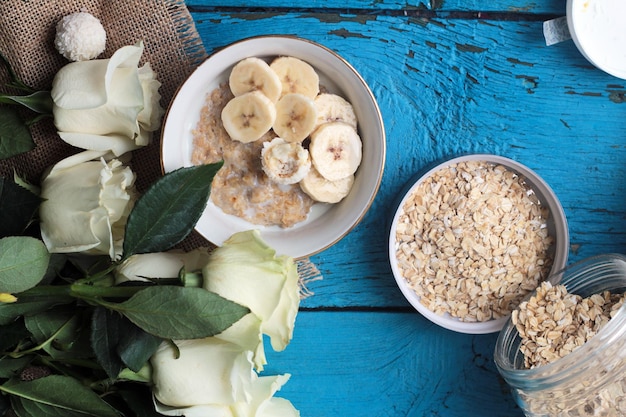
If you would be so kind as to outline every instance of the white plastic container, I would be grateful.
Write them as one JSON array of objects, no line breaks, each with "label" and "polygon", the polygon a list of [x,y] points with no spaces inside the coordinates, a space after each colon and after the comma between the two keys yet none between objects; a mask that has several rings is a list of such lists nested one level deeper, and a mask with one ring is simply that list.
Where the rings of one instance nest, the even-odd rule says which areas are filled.
[{"label": "white plastic container", "polygon": [[622,0],[567,0],[567,17],[568,25],[573,41],[583,56],[595,66],[609,74],[622,79],[626,79],[626,32],[625,28],[626,14],[626,1]]}]

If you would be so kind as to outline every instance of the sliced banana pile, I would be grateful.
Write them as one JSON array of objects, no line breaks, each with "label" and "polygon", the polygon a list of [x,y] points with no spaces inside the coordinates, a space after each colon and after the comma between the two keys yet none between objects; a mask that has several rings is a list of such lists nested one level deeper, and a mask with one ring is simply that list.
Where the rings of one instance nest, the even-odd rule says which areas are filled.
[{"label": "sliced banana pile", "polygon": [[234,96],[221,111],[222,124],[231,138],[244,143],[249,143],[260,139],[272,130],[277,137],[264,143],[261,153],[261,165],[266,175],[277,184],[299,184],[302,190],[317,202],[337,203],[347,196],[354,182],[354,175],[362,160],[362,142],[357,130],[357,120],[352,104],[338,95],[329,93],[320,93],[319,76],[311,65],[295,57],[281,56],[268,63],[260,58],[252,57],[241,60],[233,68],[229,77],[229,86]]}]

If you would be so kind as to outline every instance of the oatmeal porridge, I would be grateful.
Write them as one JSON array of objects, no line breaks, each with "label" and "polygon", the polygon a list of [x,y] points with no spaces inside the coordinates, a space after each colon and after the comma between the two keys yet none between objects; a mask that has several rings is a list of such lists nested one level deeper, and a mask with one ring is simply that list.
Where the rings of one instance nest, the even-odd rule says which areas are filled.
[{"label": "oatmeal porridge", "polygon": [[193,135],[192,163],[197,165],[225,161],[212,182],[211,201],[225,213],[236,216],[256,225],[290,227],[305,220],[315,203],[334,204],[346,197],[354,184],[354,177],[362,159],[362,144],[353,107],[350,102],[320,86],[319,77],[313,67],[301,60],[293,57],[279,56],[268,62],[256,57],[245,58],[237,63],[230,72],[229,79],[208,94]]},{"label": "oatmeal porridge", "polygon": [[226,213],[242,218],[254,224],[288,227],[305,220],[315,201],[300,189],[299,184],[289,185],[277,184],[269,180],[262,170],[259,156],[264,142],[271,141],[275,136],[271,130],[262,139],[249,143],[244,143],[232,140],[223,127],[220,116],[222,109],[233,96],[229,89],[228,85],[224,84],[209,94],[194,133],[194,147],[192,158],[194,164],[214,163],[224,159],[224,166],[214,178],[211,191],[211,201]]}]

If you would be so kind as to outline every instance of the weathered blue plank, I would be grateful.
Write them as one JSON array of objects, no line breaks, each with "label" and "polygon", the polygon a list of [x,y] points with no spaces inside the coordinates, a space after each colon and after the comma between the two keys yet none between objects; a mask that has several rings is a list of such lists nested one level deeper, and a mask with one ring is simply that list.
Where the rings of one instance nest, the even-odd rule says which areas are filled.
[{"label": "weathered blue plank", "polygon": [[220,7],[237,8],[278,8],[293,9],[297,8],[308,9],[339,9],[344,10],[348,9],[382,11],[386,10],[397,11],[405,10],[409,11],[416,10],[424,10],[442,12],[465,11],[474,11],[508,13],[537,14],[565,14],[565,2],[554,0],[539,2],[508,0],[496,0],[487,2],[479,0],[415,0],[407,1],[385,0],[350,0],[346,1],[338,0],[316,0],[299,3],[295,3],[290,0],[239,0],[227,1],[187,0],[186,4],[191,8],[203,9]]},{"label": "weathered blue plank", "polygon": [[362,224],[337,245],[313,258],[326,279],[309,284],[316,295],[305,301],[304,306],[406,306],[391,276],[386,256],[387,238],[385,226],[396,195],[412,173],[435,160],[467,152],[490,152],[513,158],[536,170],[552,187],[561,200],[569,221],[572,245],[571,262],[597,253],[626,252],[626,153],[625,82],[595,69],[578,52],[571,41],[549,47],[545,47],[540,22],[506,22],[471,20],[425,20],[388,16],[364,16],[342,19],[321,15],[230,15],[214,13],[193,14],[208,51],[246,37],[272,33],[299,35],[321,43],[335,50],[355,66],[369,83],[380,105],[387,131],[388,151],[386,170],[378,197]]},{"label": "weathered blue plank", "polygon": [[[395,285],[387,259],[387,226],[396,196],[411,175],[434,160],[469,152],[490,152],[516,159],[538,172],[559,195],[568,217],[572,243],[571,262],[597,253],[626,252],[626,151],[625,82],[596,70],[579,54],[571,41],[546,48],[541,25],[543,15],[564,15],[565,1],[526,3],[505,0],[489,2],[454,0],[406,3],[387,0],[380,2],[311,2],[290,13],[291,2],[276,0],[270,4],[281,9],[271,13],[237,10],[241,7],[269,6],[268,2],[228,2],[229,9],[221,13],[200,6],[216,6],[205,0],[191,0],[190,5],[200,33],[209,52],[240,39],[261,34],[291,34],[314,40],[338,52],[359,70],[370,85],[383,113],[387,136],[387,166],[379,194],[367,216],[359,226],[335,246],[311,258],[325,278],[307,284],[316,295],[303,300],[292,344],[282,353],[268,352],[267,374],[288,372],[294,375],[279,394],[291,400],[304,416],[491,416],[522,417],[492,362],[495,335],[463,335],[439,328],[412,310]],[[424,5],[440,18],[429,20],[403,15],[400,8]],[[360,9],[355,14],[343,15],[308,10],[308,8]],[[449,19],[456,12],[486,11],[474,19]],[[482,19],[491,11],[498,12],[497,19]],[[506,16],[514,21],[498,20]]]},{"label": "weathered blue plank", "polygon": [[301,412],[301,416],[333,417],[337,416],[414,417],[431,416],[454,417],[520,417],[524,415],[515,405],[506,386],[499,376],[492,359],[495,336],[468,336],[435,328],[419,316],[399,313],[305,312],[298,314],[294,338],[285,351],[278,353],[268,351],[268,365],[263,374],[291,373],[292,377],[277,395],[289,399]]}]

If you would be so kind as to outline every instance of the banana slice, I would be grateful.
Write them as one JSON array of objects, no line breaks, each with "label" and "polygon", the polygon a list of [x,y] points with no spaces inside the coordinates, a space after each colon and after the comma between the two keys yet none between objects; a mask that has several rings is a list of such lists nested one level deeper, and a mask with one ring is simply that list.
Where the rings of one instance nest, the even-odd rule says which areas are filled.
[{"label": "banana slice", "polygon": [[308,173],[300,182],[300,188],[315,201],[334,204],[339,202],[349,194],[354,182],[354,175],[350,175],[341,179],[334,181],[330,181],[320,175],[318,171],[312,166]]},{"label": "banana slice", "polygon": [[270,179],[276,183],[288,185],[300,182],[307,174],[311,167],[311,162],[308,151],[299,143],[288,142],[281,138],[277,137],[270,141],[263,144],[263,148],[261,152],[261,161],[263,170]]},{"label": "banana slice", "polygon": [[317,121],[316,126],[326,123],[339,121],[347,124],[351,126],[355,129],[357,128],[357,118],[353,108],[352,104],[339,95],[328,93],[322,93],[317,96],[314,101],[317,112]]},{"label": "banana slice", "polygon": [[313,99],[319,94],[319,76],[311,65],[295,57],[283,56],[275,59],[271,62],[270,67],[278,76],[282,83],[282,95],[290,93],[299,93]]},{"label": "banana slice", "polygon": [[233,98],[226,104],[221,113],[221,117],[224,128],[232,139],[245,143],[252,142],[260,138],[270,130],[276,118],[276,111],[274,103],[266,96],[262,93],[258,91],[252,91]]},{"label": "banana slice", "polygon": [[341,122],[326,123],[322,125],[312,133],[309,148],[312,163],[322,176],[330,181],[335,181],[346,177],[355,173],[361,162],[362,156],[362,143],[358,134],[352,126]]},{"label": "banana slice", "polygon": [[282,87],[282,82],[276,73],[270,67],[268,63],[259,58],[253,57],[249,57],[238,62],[233,68],[229,76],[229,86],[233,95],[237,96],[252,91],[260,91],[275,103],[281,95]]},{"label": "banana slice", "polygon": [[312,132],[316,125],[317,119],[317,113],[315,104],[313,100],[304,95],[296,93],[289,93],[280,98],[276,105],[276,119],[272,127],[276,134],[288,142],[302,142]]}]

